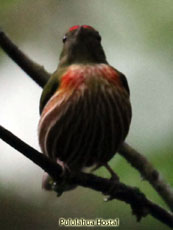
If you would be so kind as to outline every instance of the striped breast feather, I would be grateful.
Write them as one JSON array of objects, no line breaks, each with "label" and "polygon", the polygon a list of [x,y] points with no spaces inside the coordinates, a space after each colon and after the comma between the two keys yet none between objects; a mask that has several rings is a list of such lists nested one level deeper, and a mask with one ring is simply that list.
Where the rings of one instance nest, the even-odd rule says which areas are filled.
[{"label": "striped breast feather", "polygon": [[[39,139],[39,143],[42,150],[46,155],[49,155],[46,148],[46,141],[45,141],[49,132],[56,122],[57,119],[62,116],[62,114],[66,112],[67,106],[67,102],[71,96],[72,92],[71,93],[69,92],[65,94],[63,91],[59,90],[50,98],[50,99],[44,108],[42,112],[41,117],[39,123],[38,129]],[[64,110],[61,109],[59,108],[63,106],[64,106]]]},{"label": "striped breast feather", "polygon": [[128,133],[130,124],[131,116],[131,108],[128,96],[121,88],[115,87],[111,85],[101,85],[100,92],[97,99],[98,107],[97,105],[99,117],[96,113],[95,119],[98,120],[99,125],[97,127],[98,131],[99,130],[96,142],[97,142],[97,146],[95,146],[95,150],[94,158],[92,163],[103,163],[109,161],[113,156],[116,152],[120,145],[124,140]]},{"label": "striped breast feather", "polygon": [[97,75],[93,75],[93,67],[86,72],[90,75],[85,82],[85,86],[79,87],[75,90],[69,91],[64,91],[59,89],[49,101],[45,107],[41,116],[39,127],[39,141],[43,153],[55,159],[57,158],[63,161],[67,164],[74,170],[79,170],[83,167],[106,162],[111,159],[125,138],[128,132],[131,118],[131,108],[128,94],[119,83],[117,79],[112,83],[113,74],[111,71],[111,77],[104,76],[102,67],[96,69]]}]

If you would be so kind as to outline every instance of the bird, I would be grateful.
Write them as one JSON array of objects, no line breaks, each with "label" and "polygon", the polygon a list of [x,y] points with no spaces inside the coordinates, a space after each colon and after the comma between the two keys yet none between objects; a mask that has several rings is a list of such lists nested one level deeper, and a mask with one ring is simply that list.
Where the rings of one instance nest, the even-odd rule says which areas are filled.
[{"label": "bird", "polygon": [[[96,169],[102,166],[106,167],[113,177],[118,178],[107,162],[114,156],[125,139],[129,131],[132,115],[132,111],[130,99],[130,92],[127,80],[124,74],[119,71],[108,63],[106,56],[101,43],[101,37],[98,31],[90,25],[76,25],[69,28],[62,40],[63,44],[63,48],[59,58],[59,63],[57,69],[52,75],[45,86],[42,93],[40,101],[40,118],[38,128],[38,132],[39,144],[43,153],[62,167],[64,171],[68,170],[69,172],[74,173],[82,172],[87,168],[92,168]],[[51,190],[53,181],[47,173],[43,178],[42,184],[44,189]]]}]

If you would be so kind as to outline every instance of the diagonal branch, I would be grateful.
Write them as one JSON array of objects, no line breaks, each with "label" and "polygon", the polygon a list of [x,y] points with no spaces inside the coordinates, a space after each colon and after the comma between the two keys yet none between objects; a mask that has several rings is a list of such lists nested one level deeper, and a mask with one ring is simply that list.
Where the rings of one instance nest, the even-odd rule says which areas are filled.
[{"label": "diagonal branch", "polygon": [[[160,175],[159,173],[151,164],[145,157],[135,150],[130,146],[128,144],[124,143],[121,147],[119,151],[120,154],[134,167],[139,171],[143,178],[144,178],[149,181],[149,182],[153,187],[160,195],[170,208],[172,211],[173,209],[173,192],[170,187],[164,180]],[[49,78],[50,74],[45,71],[43,67],[35,63],[24,54],[7,36],[3,31],[0,31],[0,45],[3,49],[21,68],[38,84],[42,87],[44,86]]]},{"label": "diagonal branch", "polygon": [[[67,183],[70,184],[77,185],[89,188],[103,193],[109,196],[111,200],[113,199],[117,199],[125,202],[131,206],[133,214],[136,215],[138,221],[143,217],[149,214],[158,220],[172,228],[173,226],[173,215],[161,207],[147,199],[143,193],[139,191],[139,189],[131,187],[119,182],[115,182],[109,179],[99,177],[95,175],[84,173],[72,174],[68,173],[67,178]],[[10,132],[1,126],[0,127],[0,138],[7,143],[20,152],[48,173],[55,181],[59,181],[62,170],[60,166],[27,144]]]},{"label": "diagonal branch", "polygon": [[147,158],[142,155],[134,149],[129,145],[127,143],[123,143],[119,150],[119,154],[125,158],[130,164],[140,172],[142,177],[147,180],[149,181],[149,182],[159,194],[169,207],[171,210],[172,212],[173,210],[173,191],[171,187],[166,183],[159,173],[147,159]]},{"label": "diagonal branch", "polygon": [[0,30],[0,45],[2,48],[8,55],[10,57],[33,79],[36,83],[42,87],[45,85],[50,75],[49,73],[45,71],[43,66],[39,65],[31,60],[28,56],[27,56],[12,42],[4,32]]}]

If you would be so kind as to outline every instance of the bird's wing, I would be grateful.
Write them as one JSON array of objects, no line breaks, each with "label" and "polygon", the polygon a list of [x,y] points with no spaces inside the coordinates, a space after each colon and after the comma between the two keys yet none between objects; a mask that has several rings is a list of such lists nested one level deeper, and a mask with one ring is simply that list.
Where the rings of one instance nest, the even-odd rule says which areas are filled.
[{"label": "bird's wing", "polygon": [[59,69],[59,70],[54,72],[48,81],[43,90],[40,100],[40,104],[39,108],[40,114],[41,114],[44,107],[48,101],[53,95],[58,88],[59,88],[61,77],[64,73],[66,70],[64,67],[63,69]]}]

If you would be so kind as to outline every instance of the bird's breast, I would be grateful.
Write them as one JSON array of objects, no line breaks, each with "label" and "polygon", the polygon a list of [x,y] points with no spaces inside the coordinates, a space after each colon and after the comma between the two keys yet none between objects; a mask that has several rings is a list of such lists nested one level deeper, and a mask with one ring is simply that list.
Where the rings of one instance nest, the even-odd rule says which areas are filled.
[{"label": "bird's breast", "polygon": [[113,156],[128,133],[131,117],[131,108],[128,94],[123,87],[118,73],[110,66],[103,64],[98,65],[84,66],[78,65],[71,65],[62,77],[60,87],[50,99],[44,108],[39,123],[39,142],[43,153],[54,159],[57,158],[65,162],[73,168],[77,167],[81,168],[85,166],[89,166],[99,162],[106,162]]},{"label": "bird's breast", "polygon": [[120,77],[117,71],[110,66],[106,64],[83,65],[76,65],[78,64],[74,65],[71,65],[63,75],[61,79],[61,83],[60,88],[72,89],[75,88],[75,89],[84,85],[85,83],[86,85],[88,84],[91,86],[97,82],[104,80],[114,85],[121,85],[121,82]]}]

